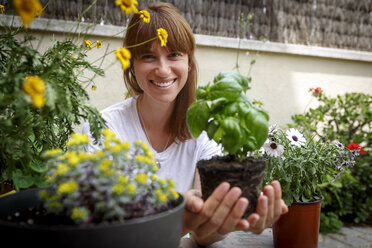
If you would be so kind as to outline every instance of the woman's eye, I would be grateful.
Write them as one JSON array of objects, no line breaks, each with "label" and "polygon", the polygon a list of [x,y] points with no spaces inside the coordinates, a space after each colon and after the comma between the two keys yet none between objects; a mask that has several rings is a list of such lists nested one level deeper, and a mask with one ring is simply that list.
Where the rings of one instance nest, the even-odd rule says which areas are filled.
[{"label": "woman's eye", "polygon": [[171,55],[169,56],[174,58],[182,56],[180,53],[174,52],[170,54]]},{"label": "woman's eye", "polygon": [[155,57],[153,55],[149,54],[144,54],[146,55],[142,55],[141,58],[143,60],[147,60],[152,59]]}]

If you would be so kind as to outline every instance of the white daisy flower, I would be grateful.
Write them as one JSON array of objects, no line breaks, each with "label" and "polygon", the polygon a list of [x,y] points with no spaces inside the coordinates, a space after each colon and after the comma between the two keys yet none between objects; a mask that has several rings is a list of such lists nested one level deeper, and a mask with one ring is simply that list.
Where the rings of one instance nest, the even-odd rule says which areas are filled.
[{"label": "white daisy flower", "polygon": [[300,133],[297,129],[291,128],[290,129],[286,131],[287,138],[291,141],[290,145],[296,145],[294,146],[300,147],[304,145],[305,145],[306,141],[302,133]]},{"label": "white daisy flower", "polygon": [[277,132],[278,124],[274,124],[270,126],[269,129],[269,136],[273,136],[275,132],[276,133]]},{"label": "white daisy flower", "polygon": [[342,143],[338,141],[336,144],[337,147],[342,150],[343,148],[344,150],[344,147]]},{"label": "white daisy flower", "polygon": [[267,155],[273,157],[281,157],[284,152],[284,146],[280,145],[273,141],[271,141],[264,144],[263,147]]}]

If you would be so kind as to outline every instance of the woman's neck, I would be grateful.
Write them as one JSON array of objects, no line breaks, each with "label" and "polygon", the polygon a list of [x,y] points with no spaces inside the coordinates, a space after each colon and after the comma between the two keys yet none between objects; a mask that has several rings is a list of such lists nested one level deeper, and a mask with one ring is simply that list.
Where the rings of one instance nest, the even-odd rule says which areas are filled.
[{"label": "woman's neck", "polygon": [[140,95],[137,100],[137,109],[140,119],[142,127],[151,145],[156,151],[161,152],[167,148],[173,141],[172,137],[170,137],[170,131],[171,115],[174,107],[174,103],[165,103],[157,102],[147,98],[145,95]]}]

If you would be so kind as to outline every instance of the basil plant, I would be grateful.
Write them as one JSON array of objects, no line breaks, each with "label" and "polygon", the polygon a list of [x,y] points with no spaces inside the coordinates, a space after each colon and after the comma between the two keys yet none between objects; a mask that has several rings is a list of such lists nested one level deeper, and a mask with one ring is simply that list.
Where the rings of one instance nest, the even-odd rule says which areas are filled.
[{"label": "basil plant", "polygon": [[187,112],[187,122],[190,132],[194,137],[198,137],[203,131],[207,132],[209,138],[222,145],[224,153],[233,156],[237,161],[242,161],[248,152],[252,152],[261,148],[268,136],[268,123],[269,117],[267,113],[258,106],[253,104],[248,98],[245,93],[249,88],[250,78],[244,76],[238,72],[232,71],[226,71],[220,73],[214,78],[213,83],[209,83],[198,87],[196,93],[197,101],[190,106]]}]

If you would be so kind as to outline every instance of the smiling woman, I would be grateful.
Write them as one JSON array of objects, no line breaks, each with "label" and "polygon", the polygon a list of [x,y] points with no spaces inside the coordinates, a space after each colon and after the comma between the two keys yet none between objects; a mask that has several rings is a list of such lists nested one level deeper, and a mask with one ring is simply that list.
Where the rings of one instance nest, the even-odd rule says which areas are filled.
[{"label": "smiling woman", "polygon": [[[151,18],[149,22],[139,22],[145,15],[134,15],[129,22],[123,45],[130,52],[131,56],[126,56],[127,63],[123,66],[125,83],[127,87],[129,99],[111,106],[101,111],[103,117],[106,121],[107,126],[120,140],[132,142],[136,140],[142,140],[149,144],[149,148],[153,153],[159,167],[157,174],[160,178],[170,178],[176,182],[175,188],[176,192],[185,192],[186,204],[186,212],[183,224],[183,234],[190,232],[199,245],[208,245],[225,237],[218,232],[228,233],[238,228],[259,233],[266,227],[271,225],[282,211],[282,206],[280,202],[281,188],[268,185],[257,206],[257,213],[252,214],[249,219],[241,219],[248,204],[247,198],[241,197],[241,190],[226,183],[222,183],[208,199],[204,202],[192,187],[200,189],[198,182],[199,176],[196,170],[197,162],[221,154],[221,147],[214,141],[209,139],[205,131],[197,138],[192,137],[186,122],[186,112],[195,99],[197,72],[195,57],[195,40],[190,27],[186,21],[174,6],[168,3],[156,3],[138,10],[148,12]],[[103,147],[90,143],[86,149],[92,152]],[[83,132],[89,134],[88,123],[83,127]],[[194,185],[194,176],[197,181]]]}]

